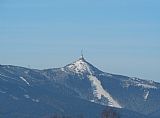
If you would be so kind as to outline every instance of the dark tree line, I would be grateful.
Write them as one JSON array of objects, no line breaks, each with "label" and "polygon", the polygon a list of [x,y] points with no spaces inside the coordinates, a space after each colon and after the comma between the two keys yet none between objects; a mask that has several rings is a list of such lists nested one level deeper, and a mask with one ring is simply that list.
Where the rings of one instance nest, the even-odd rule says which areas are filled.
[{"label": "dark tree line", "polygon": [[[117,113],[118,112],[110,108],[106,108],[106,109],[102,111],[101,118],[120,118],[119,114]],[[61,115],[56,114],[52,117],[50,118],[74,118],[72,117]],[[85,118],[82,116],[78,117],[75,118]]]}]

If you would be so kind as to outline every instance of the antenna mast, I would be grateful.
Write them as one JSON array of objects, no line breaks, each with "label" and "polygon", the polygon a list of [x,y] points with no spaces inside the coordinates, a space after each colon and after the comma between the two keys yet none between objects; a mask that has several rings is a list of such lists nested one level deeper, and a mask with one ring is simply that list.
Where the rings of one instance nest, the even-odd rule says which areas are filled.
[{"label": "antenna mast", "polygon": [[84,59],[83,54],[83,48],[81,51],[81,58]]}]

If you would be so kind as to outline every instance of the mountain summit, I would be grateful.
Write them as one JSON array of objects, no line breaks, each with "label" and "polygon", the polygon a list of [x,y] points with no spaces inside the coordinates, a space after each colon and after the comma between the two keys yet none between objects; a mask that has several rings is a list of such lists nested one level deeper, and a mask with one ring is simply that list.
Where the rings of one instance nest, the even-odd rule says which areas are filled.
[{"label": "mountain summit", "polygon": [[76,61],[72,63],[67,65],[68,66],[65,66],[66,69],[72,72],[79,74],[88,74],[92,75],[98,72],[99,74],[101,71],[85,60],[83,56]]}]

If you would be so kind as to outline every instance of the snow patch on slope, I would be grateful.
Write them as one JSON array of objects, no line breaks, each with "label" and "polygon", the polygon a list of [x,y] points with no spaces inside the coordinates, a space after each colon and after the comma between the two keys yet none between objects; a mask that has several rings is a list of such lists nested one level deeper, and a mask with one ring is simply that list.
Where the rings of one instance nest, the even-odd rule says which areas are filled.
[{"label": "snow patch on slope", "polygon": [[60,70],[65,72],[64,68],[60,68],[62,69]]},{"label": "snow patch on slope", "polygon": [[20,77],[20,79],[21,79],[29,86],[30,86],[29,82],[23,77]]},{"label": "snow patch on slope", "polygon": [[12,99],[16,100],[19,100],[19,98],[11,94],[9,95]]},{"label": "snow patch on slope", "polygon": [[41,102],[37,99],[32,99],[33,102],[38,102],[36,103]]},{"label": "snow patch on slope", "polygon": [[146,84],[142,83],[139,83],[135,85],[140,86],[142,86],[140,87],[151,89],[149,88],[156,89],[157,89],[157,87],[153,85]]},{"label": "snow patch on slope", "polygon": [[2,74],[0,74],[0,76],[8,78],[11,78],[8,76],[6,76]]},{"label": "snow patch on slope", "polygon": [[145,91],[144,94],[144,100],[146,101],[147,100],[149,95],[149,91]]},{"label": "snow patch on slope", "polygon": [[23,96],[28,99],[30,98],[30,96],[26,94]]},{"label": "snow patch on slope", "polygon": [[13,81],[18,81],[19,83],[19,80],[15,78],[11,77],[1,74],[0,75],[1,77],[0,78],[3,77],[5,78],[1,78],[5,81],[8,81],[8,79],[15,80]]},{"label": "snow patch on slope", "polygon": [[103,88],[100,81],[94,76],[90,75],[89,78],[89,79],[91,82],[94,89],[93,94],[99,99],[101,99],[102,95],[103,96],[108,99],[109,103],[108,106],[120,108],[122,108],[118,103],[118,102],[114,100],[110,94],[105,90]]},{"label": "snow patch on slope", "polygon": [[124,86],[125,87],[134,86],[141,87],[145,89],[157,89],[157,86],[153,83],[155,82],[149,81],[143,81],[137,78],[130,78],[129,80],[125,80],[124,83],[123,87]]},{"label": "snow patch on slope", "polygon": [[38,102],[36,103],[40,102],[39,99],[35,99],[30,97],[30,96],[26,94],[23,96],[27,99],[29,99],[34,102]]},{"label": "snow patch on slope", "polygon": [[0,89],[0,93],[4,93],[2,94],[6,93],[6,92]]}]

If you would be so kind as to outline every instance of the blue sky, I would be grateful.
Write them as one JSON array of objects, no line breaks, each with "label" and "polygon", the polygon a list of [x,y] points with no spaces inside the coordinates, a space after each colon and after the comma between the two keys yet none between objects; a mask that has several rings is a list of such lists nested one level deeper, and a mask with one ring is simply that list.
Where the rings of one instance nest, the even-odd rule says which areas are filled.
[{"label": "blue sky", "polygon": [[1,0],[0,3],[0,64],[9,64],[23,66],[27,67],[29,65],[33,68],[41,68],[39,69],[55,67],[61,67],[77,59],[80,55],[81,48],[84,50],[84,54],[88,61],[95,65],[103,71],[125,75],[139,77],[143,79],[148,79],[160,81],[160,0],[136,0],[132,1],[128,0]]}]

